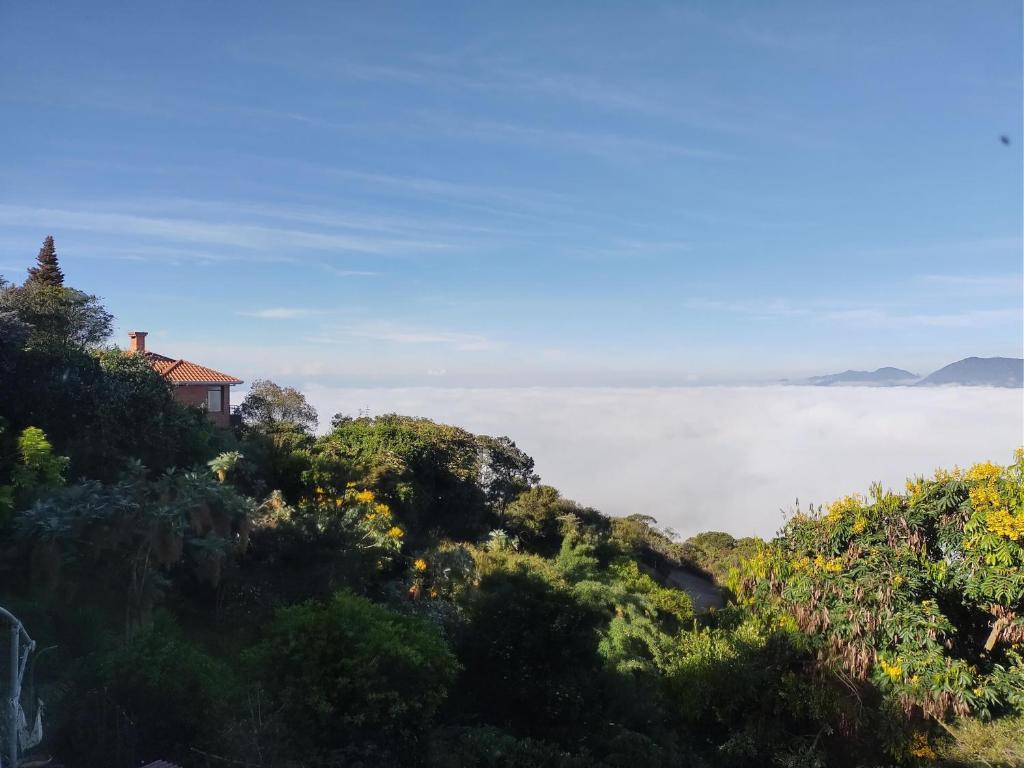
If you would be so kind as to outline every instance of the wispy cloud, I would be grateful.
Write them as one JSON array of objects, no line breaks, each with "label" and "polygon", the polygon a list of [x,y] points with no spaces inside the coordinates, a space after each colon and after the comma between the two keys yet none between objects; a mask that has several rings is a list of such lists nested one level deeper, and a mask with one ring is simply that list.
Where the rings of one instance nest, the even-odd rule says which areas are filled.
[{"label": "wispy cloud", "polygon": [[[278,55],[275,60],[287,67],[339,80],[398,85],[472,94],[501,94],[503,99],[546,100],[588,108],[659,118],[708,130],[743,134],[752,130],[748,121],[737,120],[735,115],[725,116],[720,107],[692,90],[682,94],[660,77],[622,77],[613,73],[596,74],[562,67],[540,68],[536,64],[478,52],[458,51],[441,55],[414,53],[399,59],[391,58],[384,62],[368,58],[347,57],[314,61]],[[315,124],[321,122],[320,118],[292,113],[281,113],[280,118]]]},{"label": "wispy cloud", "polygon": [[466,202],[500,204],[533,209],[552,206],[566,206],[573,202],[572,196],[546,189],[493,185],[432,177],[383,173],[341,168],[319,166],[318,170],[324,174],[359,181],[421,197],[440,197]]},{"label": "wispy cloud", "polygon": [[241,316],[263,319],[280,320],[288,320],[325,314],[326,310],[321,310],[306,308],[282,307],[273,307],[260,309],[241,311],[235,313]]},{"label": "wispy cloud", "polygon": [[123,236],[127,234],[166,241],[197,243],[261,251],[271,251],[283,248],[305,248],[322,251],[337,251],[383,255],[396,255],[455,249],[459,244],[447,239],[422,239],[383,235],[375,236],[239,223],[223,223],[192,218],[179,218],[135,215],[131,214],[0,204],[0,223],[9,226],[23,226],[46,227]]},{"label": "wispy cloud", "polygon": [[921,256],[960,255],[966,257],[984,254],[1001,253],[1019,254],[1024,243],[1020,236],[998,236],[996,237],[985,237],[966,240],[952,240],[928,243],[910,243],[888,246],[851,248],[841,251],[847,256],[906,257]]},{"label": "wispy cloud", "polygon": [[468,119],[464,116],[457,116],[446,113],[419,111],[419,116],[429,127],[446,130],[450,133],[488,141],[504,140],[520,142],[542,147],[590,154],[617,161],[642,156],[658,155],[697,159],[712,159],[726,157],[723,153],[705,148],[684,145],[646,137],[572,130],[504,122]]},{"label": "wispy cloud", "polygon": [[949,313],[899,313],[884,309],[859,309],[841,310],[823,313],[830,320],[860,327],[883,329],[922,328],[983,328],[1000,326],[1010,323],[1021,323],[1022,311],[1019,307],[987,310],[971,310]]},{"label": "wispy cloud", "polygon": [[370,277],[382,274],[377,271],[340,268],[330,264],[320,264],[321,268],[333,275],[341,277]]},{"label": "wispy cloud", "polygon": [[388,322],[372,322],[368,323],[329,327],[323,335],[306,338],[311,343],[337,344],[357,339],[369,340],[404,345],[437,345],[448,346],[460,351],[481,351],[494,348],[497,344],[483,334],[406,326]]},{"label": "wispy cloud", "polygon": [[932,274],[922,276],[922,280],[928,283],[955,288],[977,289],[999,291],[1013,291],[1019,293],[1024,289],[1024,274],[983,275],[955,274]]},{"label": "wispy cloud", "polygon": [[808,304],[796,304],[785,299],[760,299],[741,301],[727,301],[703,299],[690,299],[685,302],[686,306],[695,309],[726,312],[765,318],[809,318],[863,328],[882,329],[931,328],[983,328],[1000,326],[1020,321],[1024,312],[1021,308],[967,309],[955,312],[930,313],[926,312],[911,312],[877,304],[852,304],[836,301],[819,300]]},{"label": "wispy cloud", "polygon": [[725,312],[764,317],[785,317],[806,316],[816,312],[811,307],[794,305],[785,299],[759,299],[730,301],[695,298],[684,301],[685,306],[693,309]]}]

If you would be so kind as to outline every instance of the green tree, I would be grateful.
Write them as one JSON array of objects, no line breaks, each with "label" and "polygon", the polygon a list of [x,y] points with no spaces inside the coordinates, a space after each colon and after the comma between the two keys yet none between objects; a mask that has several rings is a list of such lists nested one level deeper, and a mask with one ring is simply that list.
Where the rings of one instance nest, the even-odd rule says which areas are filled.
[{"label": "green tree", "polygon": [[37,256],[37,265],[29,269],[27,283],[62,288],[64,281],[64,275],[60,269],[54,243],[54,237],[47,236]]},{"label": "green tree", "polygon": [[840,670],[858,694],[877,696],[893,710],[901,709],[911,716],[921,712],[939,722],[953,715],[991,717],[1024,713],[1024,479],[1024,450],[1018,450],[1015,462],[1006,468],[989,463],[908,481],[906,493],[898,494],[874,486],[868,496],[847,496],[823,510],[795,514],[778,537],[746,562],[736,585],[742,598],[771,620],[800,630],[816,651],[821,669]]},{"label": "green tree", "polygon": [[11,312],[31,329],[25,345],[29,348],[61,351],[66,349],[79,350],[96,348],[108,339],[112,329],[112,317],[102,306],[96,297],[74,289],[41,282],[27,281],[23,286],[8,286],[0,289],[0,312]]},{"label": "green tree", "polygon": [[154,608],[172,586],[165,572],[178,565],[191,582],[215,587],[220,583],[228,555],[245,547],[251,503],[207,473],[168,473],[153,481],[146,480],[143,468],[137,464],[116,483],[105,485],[91,480],[52,492],[16,516],[15,558],[4,565],[11,570],[4,577],[33,585],[32,593],[61,603],[70,599],[83,600],[122,619],[126,637],[148,622]]},{"label": "green tree", "polygon": [[20,490],[29,493],[34,493],[42,488],[60,486],[64,481],[64,473],[68,464],[68,458],[54,455],[52,446],[47,439],[45,433],[37,427],[27,427],[18,438],[19,464],[12,473],[15,486]]},{"label": "green tree", "polygon": [[569,592],[559,589],[532,573],[495,572],[485,576],[468,603],[469,625],[459,645],[459,658],[464,667],[460,684],[462,709],[470,716],[498,726],[510,728],[515,734],[577,746],[586,741],[601,717],[601,660],[597,652],[598,630],[605,622],[604,614],[577,602]]},{"label": "green tree", "polygon": [[341,492],[348,482],[374,491],[392,507],[398,519],[406,524],[411,533],[420,536],[435,534],[462,539],[481,537],[488,528],[490,514],[480,483],[480,457],[476,436],[459,428],[422,419],[391,414],[379,417],[337,420],[332,432],[317,441],[309,478],[311,485]]},{"label": "green tree", "polygon": [[[54,455],[52,446],[41,429],[34,427],[28,427],[22,431],[17,441],[17,461],[10,472],[11,482],[9,486],[0,486],[0,523],[4,523],[14,509],[26,507],[50,489],[56,488],[64,484],[64,477],[69,461],[66,457]],[[0,438],[3,434],[3,423],[0,421]]]},{"label": "green tree", "polygon": [[397,614],[360,597],[342,591],[326,604],[312,602],[279,610],[264,639],[248,654],[255,675],[269,694],[280,719],[280,746],[293,755],[301,755],[305,765],[347,765],[351,764],[416,765],[425,759],[425,737],[456,673],[456,660],[433,627],[418,619]]},{"label": "green tree", "polygon": [[282,427],[293,427],[305,432],[311,432],[316,427],[318,419],[316,411],[306,400],[305,396],[299,391],[291,387],[283,387],[269,380],[260,379],[253,381],[249,391],[239,408],[243,423],[250,428],[266,433],[271,432]]},{"label": "green tree", "polygon": [[572,529],[584,527],[601,534],[607,530],[608,520],[595,510],[581,506],[573,501],[562,497],[558,490],[550,486],[538,485],[520,493],[505,509],[504,521],[511,531],[530,549],[549,556],[558,551],[565,533]]},{"label": "green tree", "polygon": [[86,659],[63,686],[70,688],[58,703],[57,717],[65,719],[54,740],[64,754],[74,756],[74,764],[115,768],[135,768],[141,763],[165,758],[191,766],[196,758],[195,747],[206,751],[216,750],[232,711],[236,682],[231,669],[188,638],[169,616],[165,615],[126,642],[113,644]]},{"label": "green tree", "polygon": [[533,458],[517,447],[514,441],[507,437],[478,436],[477,440],[481,454],[481,473],[480,482],[488,502],[494,510],[500,513],[504,511],[510,501],[517,495],[537,484],[541,478],[534,472],[535,464]]},{"label": "green tree", "polygon": [[155,474],[174,467],[188,468],[202,465],[214,455],[224,437],[216,431],[202,413],[175,400],[167,381],[155,371],[142,356],[111,349],[96,354],[100,374],[92,389],[93,404],[90,415],[90,428],[70,438],[68,448],[78,473],[111,481],[132,461],[139,461]]},{"label": "green tree", "polygon": [[[16,359],[28,337],[31,329],[27,324],[20,320],[15,312],[9,310],[0,312],[0,381],[12,372],[16,363]],[[5,284],[0,277],[0,295],[5,289]],[[0,385],[0,392],[2,392],[2,385]]]}]

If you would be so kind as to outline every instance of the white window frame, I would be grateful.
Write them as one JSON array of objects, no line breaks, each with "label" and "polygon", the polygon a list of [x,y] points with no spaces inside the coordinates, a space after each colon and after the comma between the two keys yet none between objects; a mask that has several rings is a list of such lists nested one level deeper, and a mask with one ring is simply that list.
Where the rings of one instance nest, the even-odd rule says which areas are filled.
[{"label": "white window frame", "polygon": [[[224,398],[223,387],[216,387],[210,386],[207,391],[207,398],[206,402],[207,410],[212,413],[221,413],[224,409]],[[212,397],[215,392],[216,396],[217,408],[212,407]]]}]

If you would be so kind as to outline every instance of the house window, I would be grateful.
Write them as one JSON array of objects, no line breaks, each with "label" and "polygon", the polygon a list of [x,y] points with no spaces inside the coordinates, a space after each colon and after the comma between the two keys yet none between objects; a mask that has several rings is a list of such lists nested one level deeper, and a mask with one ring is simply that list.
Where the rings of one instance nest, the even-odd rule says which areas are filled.
[{"label": "house window", "polygon": [[210,412],[222,412],[222,387],[212,387],[208,390],[207,409]]}]

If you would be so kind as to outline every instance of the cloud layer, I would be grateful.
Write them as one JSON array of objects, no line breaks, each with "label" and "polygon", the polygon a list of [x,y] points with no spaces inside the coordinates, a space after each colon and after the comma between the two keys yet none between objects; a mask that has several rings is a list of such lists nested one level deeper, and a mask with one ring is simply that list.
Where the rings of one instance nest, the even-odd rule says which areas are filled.
[{"label": "cloud layer", "polygon": [[981,388],[899,389],[776,387],[449,389],[348,389],[308,386],[304,389],[326,425],[335,412],[404,413],[459,425],[477,433],[507,434],[536,459],[541,478],[577,500],[611,514],[648,513],[685,536],[709,528],[739,535],[771,535],[783,520],[780,510],[792,508],[794,501],[821,503],[855,491],[865,491],[873,480],[900,489],[906,476],[929,473],[938,466],[964,465],[988,459],[1005,464],[1023,441],[1024,406],[1019,391]]}]

